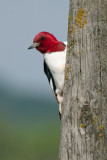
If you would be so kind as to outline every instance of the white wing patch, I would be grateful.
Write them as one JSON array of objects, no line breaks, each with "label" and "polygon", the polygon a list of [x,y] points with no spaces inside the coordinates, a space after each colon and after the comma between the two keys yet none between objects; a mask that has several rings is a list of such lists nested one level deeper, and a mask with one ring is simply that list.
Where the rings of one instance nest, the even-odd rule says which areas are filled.
[{"label": "white wing patch", "polygon": [[52,92],[55,98],[57,99],[54,89],[52,79],[51,77],[50,82],[50,86],[52,90]]},{"label": "white wing patch", "polygon": [[[50,83],[50,86],[52,90],[53,94],[58,102],[59,104],[59,112],[61,116],[62,112],[61,109],[63,98],[63,94],[64,78],[65,65],[66,61],[66,54],[67,46],[65,50],[60,52],[56,52],[48,53],[44,54],[44,70],[46,75],[47,75],[49,83]],[[67,42],[62,42],[66,45],[67,45]]]},{"label": "white wing patch", "polygon": [[64,78],[64,74],[66,59],[66,48],[64,51],[58,52],[46,53],[44,56],[45,61],[48,67],[49,68],[52,75],[54,79],[56,88],[61,89],[59,90],[63,90]]}]

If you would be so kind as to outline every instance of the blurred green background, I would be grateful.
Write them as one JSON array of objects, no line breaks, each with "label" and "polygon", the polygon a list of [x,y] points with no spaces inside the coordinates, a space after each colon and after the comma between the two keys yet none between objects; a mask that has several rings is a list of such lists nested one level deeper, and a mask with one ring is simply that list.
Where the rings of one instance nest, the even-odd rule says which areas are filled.
[{"label": "blurred green background", "polygon": [[28,47],[33,43],[33,39],[39,32],[43,31],[47,31],[55,35],[58,40],[63,41],[67,41],[67,33],[68,15],[69,1],[61,0],[56,0],[52,1],[48,0],[32,0],[28,1],[24,0],[4,0],[0,2],[0,160],[57,160],[58,156],[60,136],[60,123],[58,111],[58,105],[52,93],[46,77],[43,70],[43,55],[36,50],[28,51]]},{"label": "blurred green background", "polygon": [[57,160],[58,158],[59,143],[60,121],[58,115],[58,108],[57,104],[53,99],[46,97],[43,96],[42,98],[37,96],[35,98],[27,94],[16,93],[7,89],[4,85],[1,85],[0,88],[0,160]]}]

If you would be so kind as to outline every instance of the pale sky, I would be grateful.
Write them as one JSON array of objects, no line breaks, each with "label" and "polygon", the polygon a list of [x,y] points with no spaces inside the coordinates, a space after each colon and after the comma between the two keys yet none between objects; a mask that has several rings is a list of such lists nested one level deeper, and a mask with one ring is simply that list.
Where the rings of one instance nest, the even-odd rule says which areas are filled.
[{"label": "pale sky", "polygon": [[28,50],[28,47],[31,45],[36,34],[42,31],[47,31],[55,35],[57,39],[61,41],[65,41],[67,40],[68,18],[69,4],[69,0],[28,0],[30,1],[22,0],[12,0],[6,1],[8,0],[3,0],[0,4],[0,82],[2,81],[4,82],[14,89],[19,89],[17,90],[23,89],[27,91],[30,90],[28,91],[40,92],[38,91],[44,92],[47,87],[47,92],[50,92],[50,88],[46,77],[44,74],[43,69],[43,56],[39,52],[34,49],[32,50]]}]

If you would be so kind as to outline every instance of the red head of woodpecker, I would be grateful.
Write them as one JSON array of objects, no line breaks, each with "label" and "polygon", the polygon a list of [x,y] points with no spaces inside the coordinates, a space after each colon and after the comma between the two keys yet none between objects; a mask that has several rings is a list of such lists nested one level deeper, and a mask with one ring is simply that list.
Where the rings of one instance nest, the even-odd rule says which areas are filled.
[{"label": "red head of woodpecker", "polygon": [[41,32],[37,34],[33,40],[33,44],[27,49],[30,49],[35,48],[43,54],[44,54],[44,71],[47,76],[49,82],[52,89],[54,95],[59,104],[59,114],[61,115],[62,113],[61,108],[63,97],[63,93],[64,79],[64,75],[66,59],[66,43],[62,42],[57,40],[55,36],[48,32]]},{"label": "red head of woodpecker", "polygon": [[41,33],[37,34],[33,40],[33,45],[31,45],[28,49],[36,48],[38,50],[42,53],[44,54],[45,53],[49,53],[59,51],[63,51],[65,49],[66,45],[62,42],[58,41],[55,37],[55,36],[47,32],[39,32]]}]

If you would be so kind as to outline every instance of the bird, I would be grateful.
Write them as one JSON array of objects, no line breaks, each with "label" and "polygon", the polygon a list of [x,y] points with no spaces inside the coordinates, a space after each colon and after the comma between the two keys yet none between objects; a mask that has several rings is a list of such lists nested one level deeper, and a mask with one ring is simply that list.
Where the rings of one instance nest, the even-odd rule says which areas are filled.
[{"label": "bird", "polygon": [[53,93],[56,99],[59,104],[59,115],[61,119],[62,111],[63,93],[64,84],[65,66],[66,60],[67,42],[58,41],[56,37],[52,34],[48,32],[44,31],[39,33],[34,37],[33,42],[33,44],[27,49],[31,49],[36,48],[39,52],[43,54],[44,60],[44,72],[46,75]]}]

